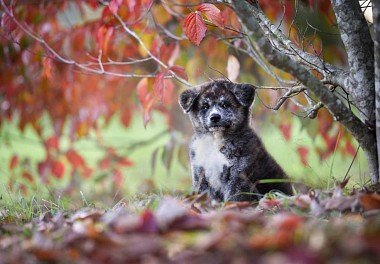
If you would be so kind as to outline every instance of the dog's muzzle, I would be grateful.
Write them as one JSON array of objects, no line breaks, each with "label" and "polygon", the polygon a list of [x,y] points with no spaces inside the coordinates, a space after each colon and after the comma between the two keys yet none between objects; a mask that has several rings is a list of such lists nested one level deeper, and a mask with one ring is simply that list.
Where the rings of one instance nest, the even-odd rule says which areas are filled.
[{"label": "dog's muzzle", "polygon": [[223,121],[221,115],[217,113],[213,113],[209,116],[208,121],[208,130],[212,132],[217,131],[221,131],[225,130],[230,126],[225,122]]},{"label": "dog's muzzle", "polygon": [[212,115],[211,113],[210,119],[209,117],[211,124],[217,124],[221,119],[221,118],[220,114],[214,113]]}]

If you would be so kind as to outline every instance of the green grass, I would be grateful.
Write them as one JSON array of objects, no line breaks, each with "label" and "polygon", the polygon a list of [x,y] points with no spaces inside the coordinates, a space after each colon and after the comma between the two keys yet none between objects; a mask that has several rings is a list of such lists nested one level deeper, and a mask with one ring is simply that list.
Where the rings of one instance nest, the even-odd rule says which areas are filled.
[{"label": "green grass", "polygon": [[[341,181],[346,175],[353,157],[347,155],[344,157],[338,153],[333,153],[328,159],[321,161],[318,155],[314,149],[315,146],[323,147],[323,141],[319,138],[313,140],[305,130],[301,130],[301,125],[296,118],[293,120],[292,137],[288,143],[279,131],[275,126],[270,124],[261,131],[258,131],[262,138],[267,149],[285,170],[290,177],[296,181],[302,181],[313,187],[326,188],[332,187],[336,181]],[[359,150],[358,154],[348,174],[351,178],[348,186],[363,186],[369,180],[367,166],[363,152]],[[309,149],[308,164],[306,167],[301,164],[297,149],[300,146],[305,146]]]},{"label": "green grass", "polygon": [[[135,116],[130,127],[126,130],[118,121],[118,117],[114,118],[102,133],[105,144],[114,146],[120,154],[128,157],[136,164],[132,167],[126,168],[122,170],[125,181],[123,189],[110,198],[98,197],[98,200],[108,200],[104,203],[110,204],[115,203],[122,197],[140,195],[146,190],[153,191],[160,195],[169,192],[187,192],[191,189],[190,170],[183,167],[178,161],[176,149],[170,172],[164,167],[162,160],[163,147],[168,142],[170,135],[164,134],[157,136],[166,130],[165,120],[163,116],[155,114],[151,123],[144,129],[140,115]],[[313,150],[313,146],[318,145],[323,146],[321,140],[313,141],[305,131],[300,129],[301,125],[298,120],[294,119],[293,133],[290,142],[286,142],[277,128],[269,124],[257,130],[268,150],[291,177],[295,181],[301,181],[313,187],[325,188],[334,186],[336,180],[342,180],[348,169],[352,159],[351,157],[342,158],[340,154],[333,155],[328,159],[321,162],[318,156]],[[6,184],[10,178],[15,182],[20,181],[21,167],[12,172],[8,170],[9,159],[13,154],[17,154],[23,162],[24,166],[29,166],[37,176],[36,166],[37,162],[44,160],[45,154],[44,148],[37,136],[31,128],[27,127],[24,133],[19,132],[14,124],[4,123],[0,135],[0,184],[3,190],[3,200],[10,198],[4,195],[7,191]],[[75,142],[75,147],[85,158],[90,165],[94,165],[102,156],[103,152],[96,144],[94,140],[95,134],[90,135]],[[367,179],[367,171],[366,164],[362,151],[358,155],[349,174],[353,176],[349,186],[363,185]],[[30,195],[40,199],[57,200],[59,195],[53,186],[64,186],[68,181],[68,177],[62,180],[54,180],[51,189],[39,183]],[[94,184],[94,181],[88,180],[77,188],[82,192],[76,194],[78,200],[88,197],[91,201],[99,193],[104,193],[104,185]],[[301,164],[296,148],[301,145],[308,147],[310,151],[308,158],[309,166],[305,167]],[[154,150],[157,150],[157,163],[153,172],[151,157]],[[63,149],[68,148],[69,144],[67,135],[60,142]],[[44,132],[48,136],[51,132],[48,120],[43,120],[46,128]],[[105,173],[96,172],[94,178],[106,178],[110,176]],[[154,138],[150,143],[139,146],[138,143]],[[181,135],[175,134],[177,140],[182,140]],[[154,182],[154,189],[151,188],[150,184]],[[16,194],[17,200],[21,196]],[[134,143],[137,147],[131,148]]]},{"label": "green grass", "polygon": [[38,217],[45,212],[49,212],[53,214],[59,211],[66,211],[71,208],[69,198],[67,197],[60,197],[56,198],[50,197],[49,198],[45,196],[41,197],[38,193],[27,196],[24,195],[19,192],[15,192],[11,193],[6,188],[2,188],[2,193],[0,199],[0,207],[1,205],[0,214],[0,220],[2,223],[7,222],[21,223],[31,221],[33,218]]}]

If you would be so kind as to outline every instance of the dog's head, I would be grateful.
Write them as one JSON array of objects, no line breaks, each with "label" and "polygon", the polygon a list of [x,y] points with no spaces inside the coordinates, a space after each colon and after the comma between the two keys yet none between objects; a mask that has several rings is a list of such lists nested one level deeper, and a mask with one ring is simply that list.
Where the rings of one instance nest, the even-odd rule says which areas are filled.
[{"label": "dog's head", "polygon": [[253,101],[255,92],[254,86],[247,84],[238,84],[222,80],[216,80],[185,91],[180,96],[179,103],[184,111],[189,114],[192,123],[195,130],[202,133],[213,132],[233,133],[235,131],[248,124],[249,114],[249,109]]}]

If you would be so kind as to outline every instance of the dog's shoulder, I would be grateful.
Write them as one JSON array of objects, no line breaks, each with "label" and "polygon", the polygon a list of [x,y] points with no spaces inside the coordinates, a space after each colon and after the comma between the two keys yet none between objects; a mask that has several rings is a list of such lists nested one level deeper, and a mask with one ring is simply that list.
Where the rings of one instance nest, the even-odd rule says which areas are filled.
[{"label": "dog's shoulder", "polygon": [[224,140],[224,144],[223,151],[227,156],[235,157],[251,155],[264,148],[263,144],[261,140],[257,134],[249,127],[245,129],[240,133],[230,135]]}]

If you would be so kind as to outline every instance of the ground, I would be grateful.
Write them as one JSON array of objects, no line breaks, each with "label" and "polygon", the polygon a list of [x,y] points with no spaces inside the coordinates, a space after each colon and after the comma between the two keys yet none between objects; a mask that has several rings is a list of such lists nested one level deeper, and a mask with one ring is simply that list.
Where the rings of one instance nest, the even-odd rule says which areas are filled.
[{"label": "ground", "polygon": [[173,196],[149,195],[128,200],[121,200],[111,208],[98,208],[90,204],[84,207],[70,210],[62,208],[58,202],[46,201],[32,202],[21,210],[10,211],[5,207],[0,210],[0,263],[185,263],[355,263],[380,263],[380,195],[370,189],[348,190],[344,188],[346,183],[341,183],[329,191],[312,191],[290,197],[277,193],[266,194],[260,201],[252,203],[244,202],[218,204],[208,199],[207,195]]},{"label": "ground", "polygon": [[[259,201],[251,203],[214,203],[204,195],[187,195],[190,184],[189,169],[181,167],[177,159],[173,161],[171,171],[167,171],[158,161],[155,171],[151,168],[151,160],[146,154],[166,144],[168,135],[151,145],[139,148],[132,153],[123,150],[129,144],[150,138],[166,129],[161,116],[157,116],[148,129],[144,130],[140,119],[135,119],[128,133],[114,120],[105,132],[105,139],[135,162],[135,166],[125,169],[123,189],[110,193],[101,192],[104,184],[95,185],[90,179],[79,183],[72,196],[64,195],[58,189],[67,182],[68,176],[50,187],[39,183],[27,195],[7,187],[8,178],[15,182],[21,181],[16,170],[13,174],[6,170],[10,158],[14,153],[35,163],[43,159],[45,154],[43,146],[29,128],[22,136],[11,123],[2,132],[1,137],[10,138],[1,142],[0,164],[2,175],[0,182],[0,263],[189,263],[322,263],[326,262],[345,263],[380,263],[380,195],[373,190],[365,188],[366,170],[360,151],[351,171],[347,173],[352,158],[343,158],[335,154],[329,159],[321,162],[315,153],[310,153],[308,167],[301,167],[295,148],[300,144],[310,146],[321,143],[312,139],[297,125],[292,142],[285,142],[281,134],[270,127],[258,129],[267,147],[296,183],[301,182],[308,187],[291,198],[278,193],[268,194]],[[76,146],[90,163],[95,163],[100,153],[92,141],[83,139]],[[334,181],[341,180],[353,176],[348,183],[334,185]],[[64,138],[62,146],[69,142]],[[107,183],[111,183],[111,178],[107,178]]]}]

